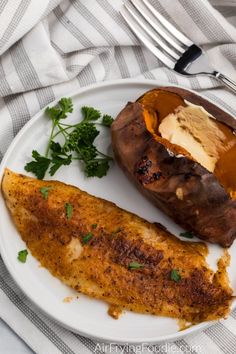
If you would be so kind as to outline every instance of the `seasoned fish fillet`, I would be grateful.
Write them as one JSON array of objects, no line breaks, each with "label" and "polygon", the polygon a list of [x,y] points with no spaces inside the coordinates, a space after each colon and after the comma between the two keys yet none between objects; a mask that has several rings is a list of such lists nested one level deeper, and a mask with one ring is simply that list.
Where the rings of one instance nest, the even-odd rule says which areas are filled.
[{"label": "seasoned fish fillet", "polygon": [[115,204],[90,195],[75,187],[55,181],[42,181],[31,178],[6,170],[2,183],[2,189],[4,197],[18,231],[34,257],[56,277],[68,285],[80,292],[105,301],[111,305],[111,313],[115,316],[119,308],[123,308],[138,312],[173,317],[193,323],[225,317],[229,311],[232,298],[232,290],[229,285],[226,269],[230,259],[226,255],[218,261],[218,271],[214,273],[208,266],[206,262],[207,248],[203,243],[185,242],[179,240],[158,224],[152,224],[133,214],[119,208]]}]

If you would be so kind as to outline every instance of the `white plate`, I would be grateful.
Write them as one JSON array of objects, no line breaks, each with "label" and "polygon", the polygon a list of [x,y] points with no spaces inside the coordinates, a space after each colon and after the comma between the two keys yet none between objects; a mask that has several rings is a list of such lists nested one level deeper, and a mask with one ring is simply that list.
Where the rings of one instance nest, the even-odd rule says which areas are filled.
[{"label": "white plate", "polygon": [[[101,301],[93,299],[83,295],[79,295],[79,299],[75,298],[76,293],[51,275],[45,268],[39,268],[39,264],[30,254],[25,265],[16,260],[18,251],[26,247],[16,230],[1,197],[0,203],[0,249],[2,257],[9,271],[14,279],[27,296],[48,315],[67,328],[80,334],[105,341],[110,341],[118,343],[156,343],[160,341],[172,340],[204,328],[209,324],[205,323],[197,325],[180,332],[176,320],[168,318],[126,312],[119,320],[112,319],[107,313],[107,304]],[[111,167],[107,176],[101,179],[96,178],[86,179],[76,163],[70,166],[61,168],[54,178],[64,182],[72,184],[92,194],[115,202],[118,206],[142,216],[151,222],[155,221],[163,224],[172,232],[178,235],[181,229],[159,211],[140,194],[136,190],[126,178],[116,164]],[[103,83],[88,87],[71,96],[74,103],[74,111],[70,118],[70,122],[77,122],[81,106],[85,105],[92,106],[115,117],[128,101],[134,100],[147,90],[161,85],[160,82],[144,80],[118,80],[120,81]],[[51,125],[43,110],[24,127],[13,141],[2,162],[0,170],[1,179],[5,166],[19,173],[25,173],[24,168],[25,163],[30,160],[32,148],[44,153]],[[215,268],[216,259],[222,254],[222,249],[217,246],[210,245],[210,251],[209,263]],[[109,131],[103,134],[102,147],[110,149]],[[230,250],[234,257],[230,269],[236,269],[236,249],[234,245]],[[73,300],[68,303],[63,302],[64,297],[73,296]],[[236,276],[230,277],[236,286]]]}]

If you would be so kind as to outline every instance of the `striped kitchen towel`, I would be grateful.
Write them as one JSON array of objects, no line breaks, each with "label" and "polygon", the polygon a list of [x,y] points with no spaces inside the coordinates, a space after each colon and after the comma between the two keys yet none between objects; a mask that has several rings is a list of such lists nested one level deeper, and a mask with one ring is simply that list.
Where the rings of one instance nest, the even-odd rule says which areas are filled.
[{"label": "striped kitchen towel", "polygon": [[[236,116],[236,100],[232,93],[219,86],[218,82],[207,77],[189,78],[183,77],[167,69],[141,45],[135,36],[126,25],[119,13],[122,0],[0,0],[0,115],[1,119],[0,134],[0,160],[16,134],[33,115],[53,100],[87,85],[104,80],[135,77],[159,80],[203,91],[204,95],[218,103]],[[236,354],[236,310],[232,313],[226,321],[221,321],[200,333],[194,334],[172,343],[154,346],[116,346],[112,344],[97,343],[92,340],[72,333],[50,320],[30,302],[16,285],[8,273],[0,257],[0,316],[35,352],[40,354],[77,353],[171,353]],[[216,68],[236,80],[236,1],[218,0],[150,0],[150,2],[168,19],[194,41],[204,47]]]}]

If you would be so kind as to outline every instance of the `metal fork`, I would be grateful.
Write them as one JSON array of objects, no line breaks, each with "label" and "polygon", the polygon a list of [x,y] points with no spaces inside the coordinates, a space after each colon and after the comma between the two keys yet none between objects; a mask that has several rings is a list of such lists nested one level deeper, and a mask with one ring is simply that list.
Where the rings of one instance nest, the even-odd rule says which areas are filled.
[{"label": "metal fork", "polygon": [[152,6],[148,0],[127,0],[124,4],[120,12],[123,17],[133,32],[154,55],[168,67],[179,73],[179,74],[191,76],[198,75],[206,75],[215,78],[236,93],[236,82],[235,82],[221,73],[212,68],[204,51],[178,30],[168,21]]}]

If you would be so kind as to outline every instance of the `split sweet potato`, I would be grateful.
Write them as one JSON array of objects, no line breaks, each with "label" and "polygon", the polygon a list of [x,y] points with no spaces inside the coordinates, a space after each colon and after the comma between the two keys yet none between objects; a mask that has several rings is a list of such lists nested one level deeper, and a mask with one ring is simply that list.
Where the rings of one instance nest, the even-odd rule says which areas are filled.
[{"label": "split sweet potato", "polygon": [[133,183],[158,207],[186,229],[192,231],[201,238],[212,243],[217,243],[224,247],[230,246],[236,237],[236,169],[235,165],[236,153],[236,121],[233,117],[202,97],[189,91],[174,87],[162,87],[147,92],[134,103],[128,103],[118,116],[112,125],[112,143],[116,160]]}]

